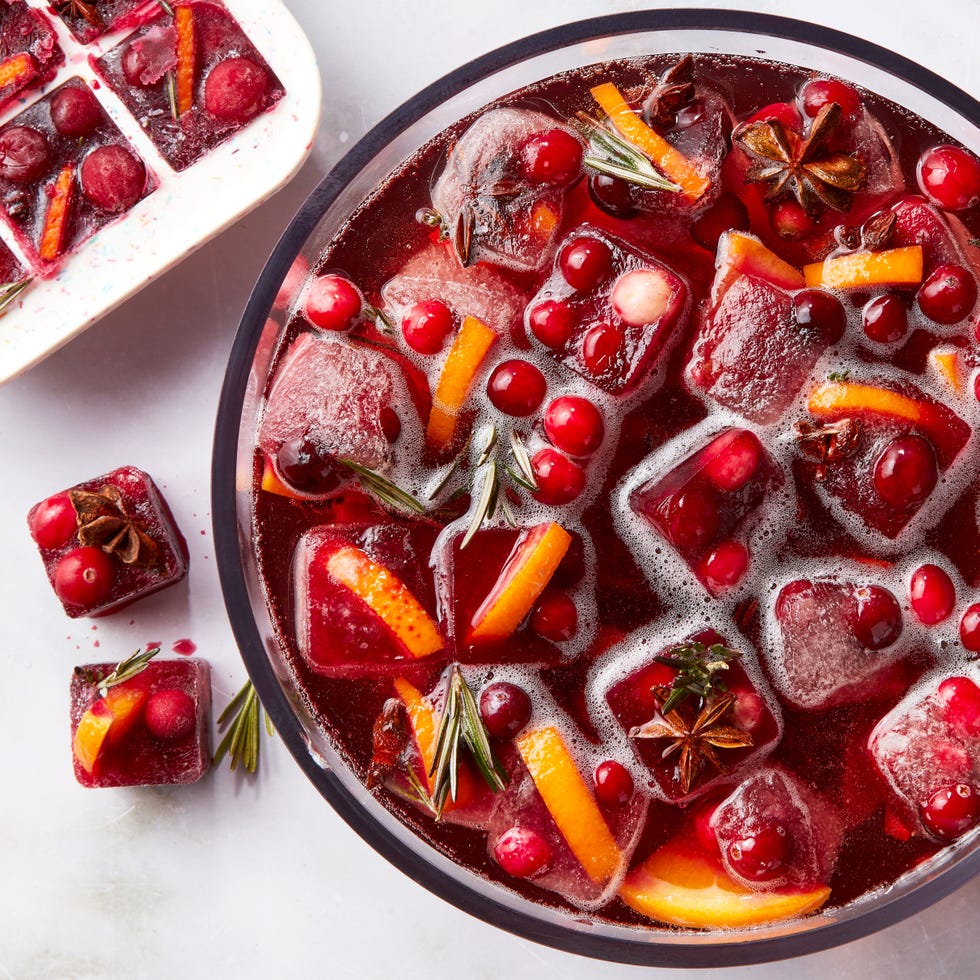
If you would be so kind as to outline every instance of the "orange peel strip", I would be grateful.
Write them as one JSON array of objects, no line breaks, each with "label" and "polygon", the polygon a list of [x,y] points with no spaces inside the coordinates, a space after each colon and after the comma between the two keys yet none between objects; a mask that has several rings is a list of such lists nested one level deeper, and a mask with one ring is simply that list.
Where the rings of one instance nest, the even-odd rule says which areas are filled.
[{"label": "orange peel strip", "polygon": [[960,355],[958,351],[952,350],[932,350],[930,354],[930,358],[940,379],[957,395],[962,394],[964,389],[964,383],[960,366]]},{"label": "orange peel strip", "polygon": [[817,416],[829,416],[841,413],[868,411],[901,419],[914,423],[921,423],[924,413],[924,405],[909,397],[887,389],[865,384],[850,382],[828,382],[817,387],[810,395],[807,405],[808,412]]},{"label": "orange peel strip", "polygon": [[804,276],[799,270],[782,259],[755,237],[730,230],[725,239],[725,255],[736,269],[743,274],[753,275],[766,280],[784,289],[792,290],[804,288]]},{"label": "orange peel strip", "polygon": [[48,208],[40,241],[39,254],[44,261],[53,261],[61,255],[63,249],[74,186],[74,171],[70,164],[63,167],[57,178]]},{"label": "orange peel strip", "polygon": [[0,63],[0,86],[5,87],[27,77],[36,75],[33,59],[28,52],[21,52]]},{"label": "orange peel strip", "polygon": [[177,56],[176,79],[177,105],[178,115],[182,115],[193,107],[194,97],[196,42],[192,8],[188,6],[181,6],[176,8],[174,16],[177,39]]},{"label": "orange peel strip", "polygon": [[877,252],[858,252],[842,255],[804,266],[803,271],[807,286],[840,289],[881,285],[901,286],[921,284],[923,273],[922,246],[914,245]]}]

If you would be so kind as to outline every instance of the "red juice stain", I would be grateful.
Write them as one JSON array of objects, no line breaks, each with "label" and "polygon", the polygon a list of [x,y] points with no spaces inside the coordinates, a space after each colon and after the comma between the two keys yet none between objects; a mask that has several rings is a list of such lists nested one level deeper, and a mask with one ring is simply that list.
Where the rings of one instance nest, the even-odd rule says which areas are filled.
[{"label": "red juice stain", "polygon": [[172,646],[172,652],[185,656],[189,656],[196,652],[197,648],[195,643],[189,639],[184,638],[174,642]]},{"label": "red juice stain", "polygon": [[150,641],[145,644],[145,648],[147,651],[152,650],[159,650],[162,645],[160,641]]}]

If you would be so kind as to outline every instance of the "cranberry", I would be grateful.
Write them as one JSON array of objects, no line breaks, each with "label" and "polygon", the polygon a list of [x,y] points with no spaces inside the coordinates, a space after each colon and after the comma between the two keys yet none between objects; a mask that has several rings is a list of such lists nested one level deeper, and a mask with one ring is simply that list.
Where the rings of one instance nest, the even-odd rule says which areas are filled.
[{"label": "cranberry", "polygon": [[944,679],[939,686],[938,692],[945,704],[945,719],[970,740],[980,734],[980,688],[969,678],[958,676]]},{"label": "cranberry", "polygon": [[30,519],[30,531],[35,542],[41,547],[47,549],[59,548],[68,542],[77,530],[77,518],[75,510],[67,494],[62,493],[49,498],[37,506]]},{"label": "cranberry", "polygon": [[176,741],[185,737],[193,731],[196,719],[196,709],[193,699],[184,691],[177,689],[165,689],[156,692],[148,699],[144,711],[144,720],[147,728],[154,737],[166,741]]},{"label": "cranberry", "polygon": [[901,608],[895,596],[887,589],[876,586],[867,586],[856,589],[854,597],[856,604],[852,619],[852,628],[855,636],[864,647],[871,650],[880,650],[894,643],[901,635],[903,624]]},{"label": "cranberry", "polygon": [[82,162],[79,174],[82,191],[86,198],[98,207],[113,213],[121,213],[132,207],[142,197],[146,184],[146,172],[143,162],[127,149],[119,144],[110,144],[91,151]]},{"label": "cranberry", "polygon": [[916,297],[919,307],[926,316],[937,323],[947,325],[960,322],[972,309],[977,300],[977,287],[976,282],[970,272],[959,265],[948,264],[939,267],[930,275],[918,290]]},{"label": "cranberry", "polygon": [[506,873],[519,878],[527,878],[547,868],[552,859],[552,852],[549,845],[540,834],[530,829],[514,827],[506,831],[497,841],[493,849],[493,856],[498,864]]},{"label": "cranberry", "polygon": [[790,844],[785,828],[777,824],[764,827],[754,834],[730,843],[727,852],[729,861],[733,869],[744,878],[755,881],[766,881],[777,877],[788,859],[790,852]]},{"label": "cranberry", "polygon": [[606,760],[598,765],[594,772],[595,796],[600,803],[610,808],[626,806],[634,794],[634,780],[629,771],[620,762],[613,760]]},{"label": "cranberry", "polygon": [[709,854],[717,855],[719,847],[716,831],[713,822],[714,816],[723,797],[717,794],[698,804],[693,813],[692,820],[696,838],[703,849]]},{"label": "cranberry", "polygon": [[715,203],[705,210],[693,224],[692,234],[696,242],[704,248],[712,252],[716,251],[721,235],[728,230],[749,230],[749,219],[746,207],[737,196],[729,192],[724,192]]},{"label": "cranberry", "polygon": [[98,547],[85,546],[71,550],[59,559],[54,570],[54,587],[58,596],[67,604],[82,607],[91,607],[102,603],[111,593],[115,578],[115,567],[111,558]]},{"label": "cranberry", "polygon": [[600,376],[616,366],[621,357],[625,342],[625,335],[619,327],[606,322],[598,322],[589,327],[582,338],[582,358],[587,370],[594,376]]},{"label": "cranberry", "polygon": [[973,827],[980,819],[980,795],[973,786],[961,783],[937,789],[930,797],[922,809],[922,819],[928,830],[936,837],[944,841],[953,841]]},{"label": "cranberry", "polygon": [[564,303],[558,300],[546,300],[536,305],[530,312],[529,317],[530,329],[537,339],[547,346],[556,349],[563,348],[570,338],[574,325],[574,319],[571,309]]},{"label": "cranberry", "polygon": [[479,704],[480,712],[488,733],[491,737],[499,739],[509,739],[516,735],[529,721],[532,708],[530,698],[522,688],[508,682],[497,682],[489,685],[482,692]]},{"label": "cranberry", "polygon": [[50,149],[46,137],[39,131],[27,126],[14,126],[0,133],[0,177],[17,182],[26,182],[37,178],[47,170],[50,157]]},{"label": "cranberry", "polygon": [[905,304],[895,295],[884,295],[873,298],[865,305],[862,313],[863,329],[868,338],[878,343],[893,343],[903,338],[908,330],[908,319]]},{"label": "cranberry", "polygon": [[443,349],[447,338],[455,326],[453,314],[444,303],[436,299],[432,299],[419,302],[412,306],[402,320],[402,331],[406,344],[415,351],[424,355],[436,354]]},{"label": "cranberry", "polygon": [[798,132],[802,129],[802,117],[796,105],[792,103],[782,102],[768,105],[757,111],[748,119],[746,123],[767,122],[774,119],[780,123],[785,129]]},{"label": "cranberry", "polygon": [[61,89],[52,98],[50,104],[50,113],[52,122],[58,132],[69,138],[80,138],[91,132],[100,122],[101,112],[97,99],[88,87],[70,86]]},{"label": "cranberry", "polygon": [[402,427],[401,419],[395,410],[389,406],[384,406],[379,413],[379,421],[385,437],[389,443],[395,443],[398,439],[401,433]]},{"label": "cranberry", "polygon": [[580,236],[565,246],[559,255],[558,266],[562,275],[568,284],[577,290],[592,290],[611,274],[613,266],[613,255],[608,245],[596,238],[589,236]]},{"label": "cranberry", "polygon": [[885,447],[874,467],[874,487],[880,497],[888,504],[897,509],[906,509],[924,501],[936,485],[938,477],[938,468],[934,450],[930,442],[923,437],[915,434],[896,437]]},{"label": "cranberry", "polygon": [[962,617],[959,628],[960,641],[967,650],[975,653],[980,652],[980,604],[973,604],[967,608]]},{"label": "cranberry", "polygon": [[719,513],[710,487],[696,484],[684,489],[671,499],[668,510],[668,525],[670,538],[676,547],[683,550],[699,548],[709,543],[717,534],[719,523]]},{"label": "cranberry", "polygon": [[533,631],[543,638],[555,642],[565,642],[576,634],[578,622],[577,609],[574,602],[566,593],[557,591],[548,591],[540,599],[531,617],[530,624]]},{"label": "cranberry", "polygon": [[733,492],[744,486],[756,471],[763,452],[761,443],[755,433],[745,430],[724,435],[714,443],[715,454],[706,463],[702,472],[715,486],[726,492]]},{"label": "cranberry", "polygon": [[747,548],[741,543],[733,540],[729,540],[721,543],[708,554],[699,565],[699,573],[710,590],[716,594],[734,586],[743,578],[748,567],[749,555]]},{"label": "cranberry", "polygon": [[310,284],[305,301],[305,315],[310,322],[321,329],[336,331],[346,331],[352,328],[362,309],[362,299],[360,293],[350,280],[340,275],[331,274],[318,277]]},{"label": "cranberry", "polygon": [[769,213],[770,224],[773,230],[780,238],[790,241],[799,241],[809,236],[815,231],[817,226],[814,220],[797,201],[790,199],[785,199],[774,204]]},{"label": "cranberry", "polygon": [[602,416],[594,404],[586,398],[575,396],[561,396],[550,403],[544,415],[544,427],[547,436],[554,446],[571,456],[584,457],[593,454],[602,443],[604,432]]},{"label": "cranberry", "polygon": [[310,439],[304,436],[297,436],[282,443],[277,454],[277,463],[279,472],[285,482],[298,491],[316,495],[329,493],[339,488],[342,480],[337,462]]},{"label": "cranberry", "polygon": [[532,459],[532,467],[539,490],[535,493],[536,499],[550,506],[562,505],[570,502],[580,495],[585,485],[585,474],[583,469],[555,449],[547,448],[538,451]]},{"label": "cranberry", "polygon": [[613,217],[621,219],[633,218],[637,212],[639,192],[636,186],[623,179],[600,173],[593,173],[588,179],[588,190],[590,198],[599,209]]},{"label": "cranberry", "polygon": [[533,135],[524,144],[521,155],[524,174],[532,182],[564,186],[573,182],[579,175],[581,170],[583,151],[580,141],[568,131],[557,128]]},{"label": "cranberry", "polygon": [[802,328],[816,330],[828,344],[837,343],[843,336],[846,326],[846,314],[840,301],[830,293],[815,289],[804,289],[795,295],[793,301],[794,314],[796,322]]},{"label": "cranberry", "polygon": [[268,87],[268,75],[264,69],[249,59],[242,57],[233,57],[220,62],[209,73],[204,84],[204,102],[207,112],[219,119],[230,122],[245,122],[256,116],[263,107],[263,99]]},{"label": "cranberry", "polygon": [[487,383],[487,388],[490,401],[498,409],[508,415],[518,417],[525,417],[534,413],[541,404],[547,391],[547,386],[544,376],[536,366],[527,361],[519,359],[513,359],[502,362],[494,369]]},{"label": "cranberry", "polygon": [[803,110],[808,117],[814,118],[827,103],[835,103],[839,104],[843,117],[848,118],[856,116],[861,104],[859,94],[850,86],[836,79],[818,78],[806,82],[800,91],[800,99]]},{"label": "cranberry", "polygon": [[655,323],[661,318],[669,306],[673,296],[673,289],[671,284],[660,270],[652,268],[630,270],[619,278],[612,291],[610,301],[615,313],[629,326],[644,326]]},{"label": "cranberry", "polygon": [[958,211],[971,207],[980,201],[980,161],[970,153],[959,147],[951,145],[940,145],[925,151],[920,158],[917,168],[917,179],[920,190],[937,205],[948,211]]},{"label": "cranberry", "polygon": [[948,574],[936,564],[924,564],[913,572],[910,582],[910,602],[912,610],[920,622],[926,625],[934,625],[943,621],[952,613],[956,599],[955,588]]}]

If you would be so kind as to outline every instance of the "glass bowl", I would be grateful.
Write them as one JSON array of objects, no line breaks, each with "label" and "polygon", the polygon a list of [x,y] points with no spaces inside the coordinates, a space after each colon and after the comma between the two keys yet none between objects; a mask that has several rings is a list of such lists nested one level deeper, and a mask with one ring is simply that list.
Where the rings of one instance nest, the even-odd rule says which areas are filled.
[{"label": "glass bowl", "polygon": [[825,28],[779,17],[734,11],[689,9],[644,11],[602,17],[552,29],[513,43],[465,65],[426,88],[371,130],[326,176],[295,217],[272,254],[252,294],[232,350],[220,402],[213,459],[213,514],[219,572],[230,620],[247,668],[280,736],[315,787],[360,836],[406,874],[452,904],[492,924],[532,940],[575,953],[621,962],[663,966],[720,966],[776,960],[841,944],[881,929],[934,903],[980,871],[980,836],[975,834],[937,855],[894,884],[843,907],[794,921],[742,931],[706,932],[616,925],[541,906],[459,867],[405,827],[355,777],[308,712],[278,646],[263,595],[252,545],[252,471],[257,412],[281,326],[268,317],[277,293],[298,255],[311,263],[365,196],[409,155],[449,125],[511,91],[558,72],[620,57],[688,51],[763,57],[846,77],[917,113],[975,151],[980,151],[980,103],[933,73],[872,43]]}]

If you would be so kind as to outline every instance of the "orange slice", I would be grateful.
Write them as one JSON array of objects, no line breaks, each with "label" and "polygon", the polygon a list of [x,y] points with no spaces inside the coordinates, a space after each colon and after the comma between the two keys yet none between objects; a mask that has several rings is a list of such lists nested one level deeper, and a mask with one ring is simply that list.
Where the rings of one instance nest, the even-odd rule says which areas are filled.
[{"label": "orange slice", "polygon": [[549,812],[572,853],[592,880],[598,884],[604,884],[616,873],[621,860],[621,853],[591,793],[573,760],[559,732],[553,726],[525,731],[515,739],[515,744]]},{"label": "orange slice", "polygon": [[176,8],[174,16],[177,41],[176,87],[178,116],[192,109],[194,98],[196,42],[192,9],[188,6],[181,6]]},{"label": "orange slice", "polygon": [[39,256],[46,261],[53,261],[59,257],[63,251],[74,187],[74,172],[72,166],[68,164],[62,168],[56,180],[46,215],[39,248]]},{"label": "orange slice", "polygon": [[658,921],[692,928],[738,928],[775,922],[806,915],[825,903],[830,894],[830,887],[822,886],[802,891],[753,891],[732,880],[718,863],[709,860],[691,840],[675,839],[662,847],[628,874],[619,893],[624,902],[643,915]]},{"label": "orange slice", "polygon": [[716,266],[720,270],[730,267],[742,274],[751,275],[765,280],[783,289],[792,290],[804,288],[804,276],[798,269],[786,262],[769,249],[758,239],[751,235],[736,231],[729,231],[724,235],[719,244],[718,256]]},{"label": "orange slice", "polygon": [[443,649],[443,642],[436,625],[418,600],[394,573],[374,561],[362,550],[354,546],[343,546],[331,554],[327,562],[327,570],[333,580],[347,588],[365,602],[368,606],[385,624],[414,658],[422,658]]},{"label": "orange slice", "polygon": [[0,63],[0,87],[5,87],[29,76],[35,75],[36,73],[31,55],[27,52],[22,52],[11,57]]},{"label": "orange slice", "polygon": [[438,451],[447,447],[454,437],[459,414],[469,394],[476,375],[490,348],[497,339],[496,333],[475,317],[467,316],[451,347],[441,371],[433,399],[426,435],[429,445]]},{"label": "orange slice", "polygon": [[930,360],[939,378],[957,395],[962,394],[964,390],[963,376],[960,365],[960,355],[958,351],[946,349],[935,349],[930,352]]},{"label": "orange slice", "polygon": [[613,83],[605,83],[591,89],[591,94],[623,137],[643,153],[668,177],[679,186],[685,197],[692,202],[699,200],[711,186],[710,180],[700,174],[689,160],[658,133],[647,125],[627,104],[622,95]]},{"label": "orange slice", "polygon": [[98,700],[84,713],[77,726],[73,742],[73,754],[86,772],[94,773],[103,748],[108,741],[117,740],[124,735],[135,722],[148,694],[144,688],[120,686],[108,689],[105,697]]},{"label": "orange slice", "polygon": [[535,205],[531,215],[531,226],[535,235],[542,239],[549,239],[559,222],[559,216],[550,205],[542,202]]},{"label": "orange slice", "polygon": [[920,424],[925,414],[925,406],[912,398],[887,389],[865,384],[850,382],[828,382],[817,387],[811,394],[807,404],[808,411],[813,415],[826,416],[863,411],[868,411],[901,419]]},{"label": "orange slice", "polygon": [[856,252],[827,259],[822,262],[806,265],[803,269],[806,285],[810,287],[822,286],[833,289],[844,289],[856,287],[917,285],[922,282],[923,268],[922,246],[915,245],[876,252]]},{"label": "orange slice", "polygon": [[515,631],[530,611],[554,574],[571,543],[571,536],[559,525],[553,522],[540,524],[530,529],[515,547],[492,590],[474,614],[469,637],[470,641],[499,641],[507,638]]},{"label": "orange slice", "polygon": [[264,460],[263,472],[260,487],[264,491],[293,499],[301,500],[305,498],[288,487],[278,476],[270,459],[267,456]]}]

